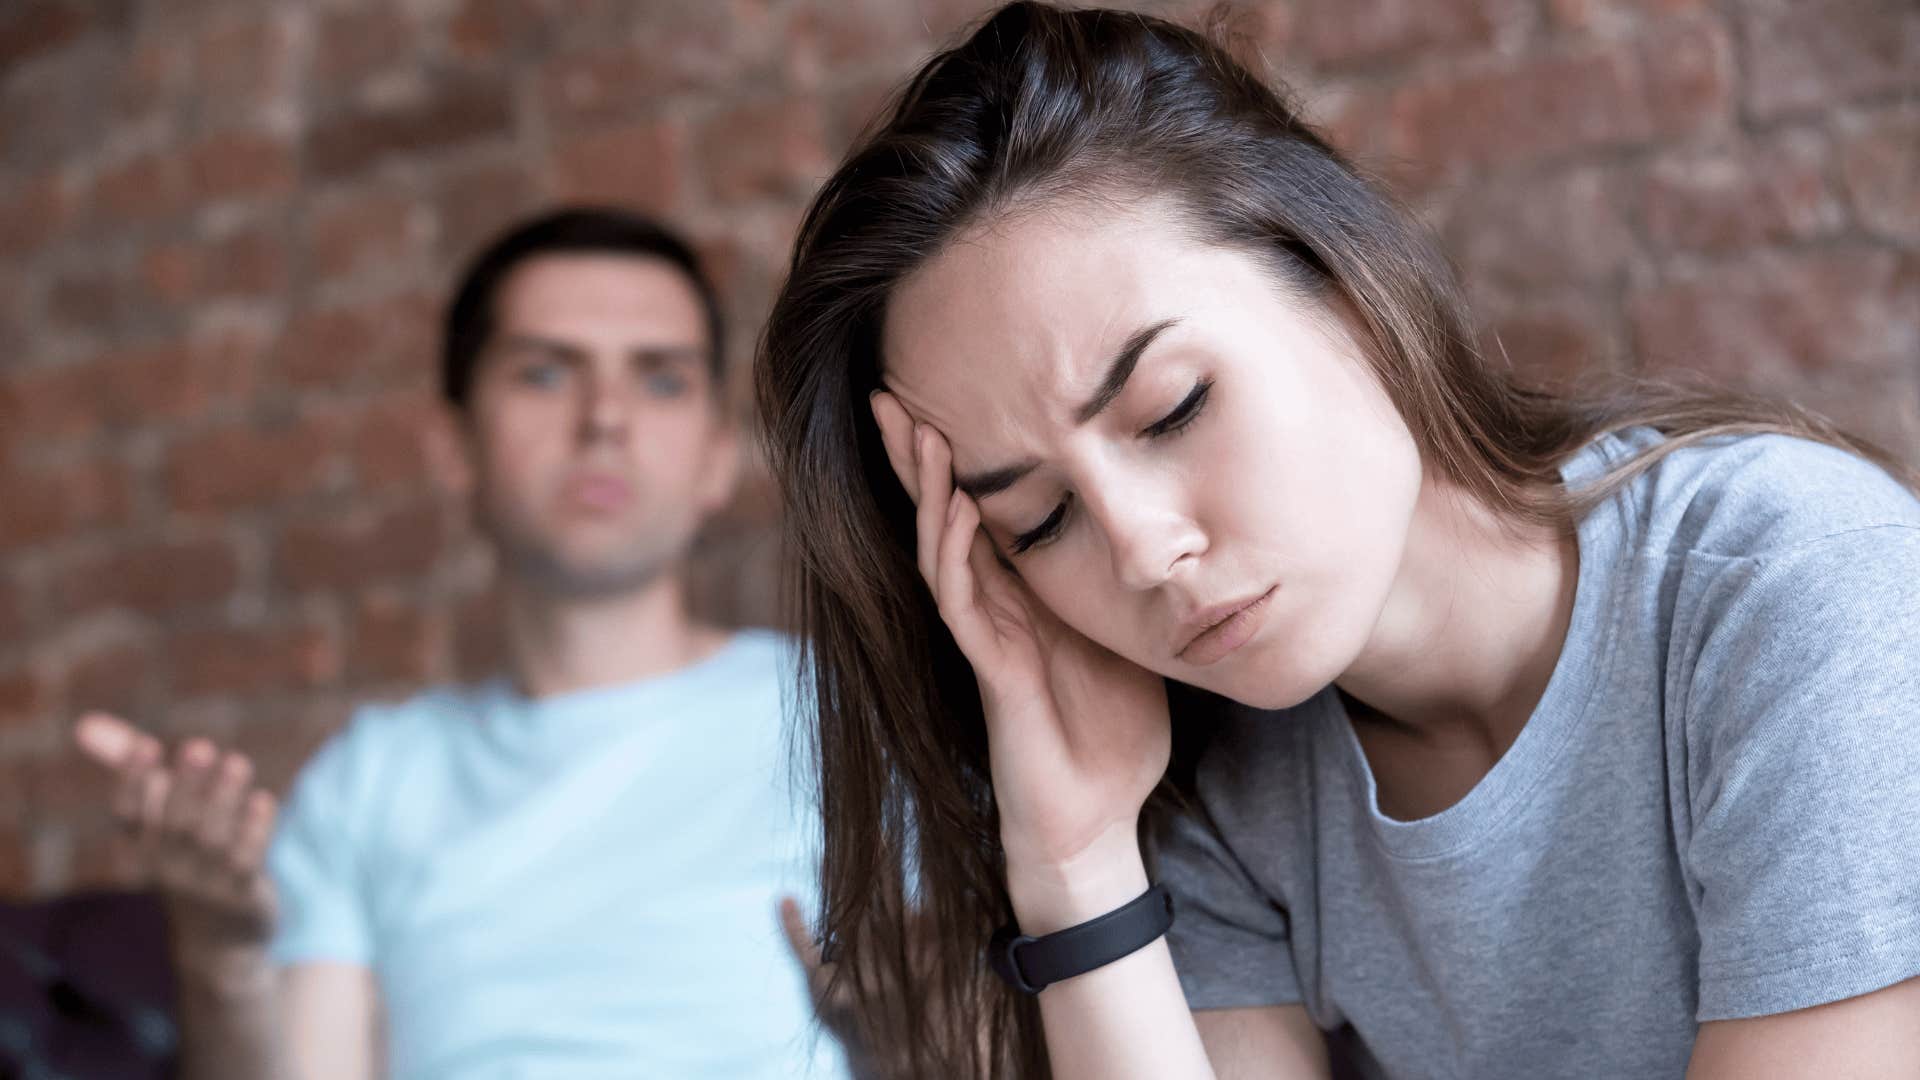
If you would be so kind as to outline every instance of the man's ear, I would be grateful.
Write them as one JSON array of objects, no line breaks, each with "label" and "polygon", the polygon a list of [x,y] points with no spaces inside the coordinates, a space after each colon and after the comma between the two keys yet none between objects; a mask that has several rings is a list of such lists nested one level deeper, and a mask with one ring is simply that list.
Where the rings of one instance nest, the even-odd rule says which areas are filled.
[{"label": "man's ear", "polygon": [[467,409],[443,401],[438,408],[431,410],[421,437],[421,451],[425,456],[428,476],[443,493],[464,498],[472,496],[477,480],[477,441],[472,414]]}]

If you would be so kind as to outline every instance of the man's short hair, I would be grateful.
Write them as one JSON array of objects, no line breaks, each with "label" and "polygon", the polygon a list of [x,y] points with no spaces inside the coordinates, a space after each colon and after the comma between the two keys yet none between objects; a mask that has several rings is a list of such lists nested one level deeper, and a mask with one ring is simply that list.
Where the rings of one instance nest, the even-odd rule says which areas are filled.
[{"label": "man's short hair", "polygon": [[605,207],[568,207],[517,224],[491,242],[469,263],[447,312],[443,338],[441,381],[443,396],[456,407],[466,407],[478,359],[494,330],[494,303],[501,284],[520,264],[537,257],[560,254],[611,254],[664,260],[682,272],[691,284],[704,309],[710,346],[709,369],[717,385],[723,377],[722,317],[718,295],[689,243],[666,226],[634,212]]}]

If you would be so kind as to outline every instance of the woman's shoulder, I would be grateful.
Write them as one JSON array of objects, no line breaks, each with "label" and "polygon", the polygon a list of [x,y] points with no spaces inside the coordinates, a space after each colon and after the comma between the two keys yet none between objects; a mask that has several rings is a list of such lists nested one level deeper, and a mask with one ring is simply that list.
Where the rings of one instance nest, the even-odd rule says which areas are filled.
[{"label": "woman's shoulder", "polygon": [[[1843,448],[1792,435],[1770,433],[1713,437],[1669,452],[1617,496],[1641,531],[1636,548],[1737,559],[1762,558],[1841,534],[1884,527],[1920,528],[1920,498],[1878,465]],[[1606,436],[1594,449],[1611,469],[1661,445],[1665,437],[1646,429],[1631,429]]]}]

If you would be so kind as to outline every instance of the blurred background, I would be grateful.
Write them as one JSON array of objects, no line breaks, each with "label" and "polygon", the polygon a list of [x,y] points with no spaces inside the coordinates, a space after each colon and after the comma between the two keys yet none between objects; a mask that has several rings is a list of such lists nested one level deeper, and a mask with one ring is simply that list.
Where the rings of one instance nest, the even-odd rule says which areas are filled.
[{"label": "blurred background", "polygon": [[[448,282],[469,252],[509,220],[562,199],[626,204],[661,215],[698,239],[731,312],[734,396],[745,416],[749,353],[807,197],[912,64],[987,7],[973,0],[0,0],[0,895],[38,895],[115,881],[104,779],[67,749],[66,723],[85,708],[116,709],[168,736],[207,732],[251,752],[279,786],[355,703],[486,670],[493,659],[488,559],[431,467],[438,316]],[[1591,368],[1691,373],[1794,398],[1920,462],[1920,3],[1900,0],[1274,0],[1233,9],[1246,54],[1286,81],[1337,141],[1421,209],[1463,271],[1487,336],[1517,367],[1554,376]],[[774,622],[774,506],[757,474],[700,550],[700,603],[729,622]],[[1130,4],[1195,21],[1205,4]]]}]

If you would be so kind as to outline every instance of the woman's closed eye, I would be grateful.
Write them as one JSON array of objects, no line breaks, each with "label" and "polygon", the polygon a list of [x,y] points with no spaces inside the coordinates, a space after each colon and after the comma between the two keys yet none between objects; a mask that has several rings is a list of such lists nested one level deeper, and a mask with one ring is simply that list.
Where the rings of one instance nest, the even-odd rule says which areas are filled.
[{"label": "woman's closed eye", "polygon": [[[1186,430],[1200,415],[1206,404],[1213,384],[1212,380],[1203,378],[1197,382],[1187,396],[1167,414],[1139,432],[1142,437],[1156,439],[1172,437]],[[1062,499],[1038,526],[1013,538],[1009,544],[1010,554],[1022,554],[1052,539],[1063,530],[1072,499],[1070,493]]]}]

